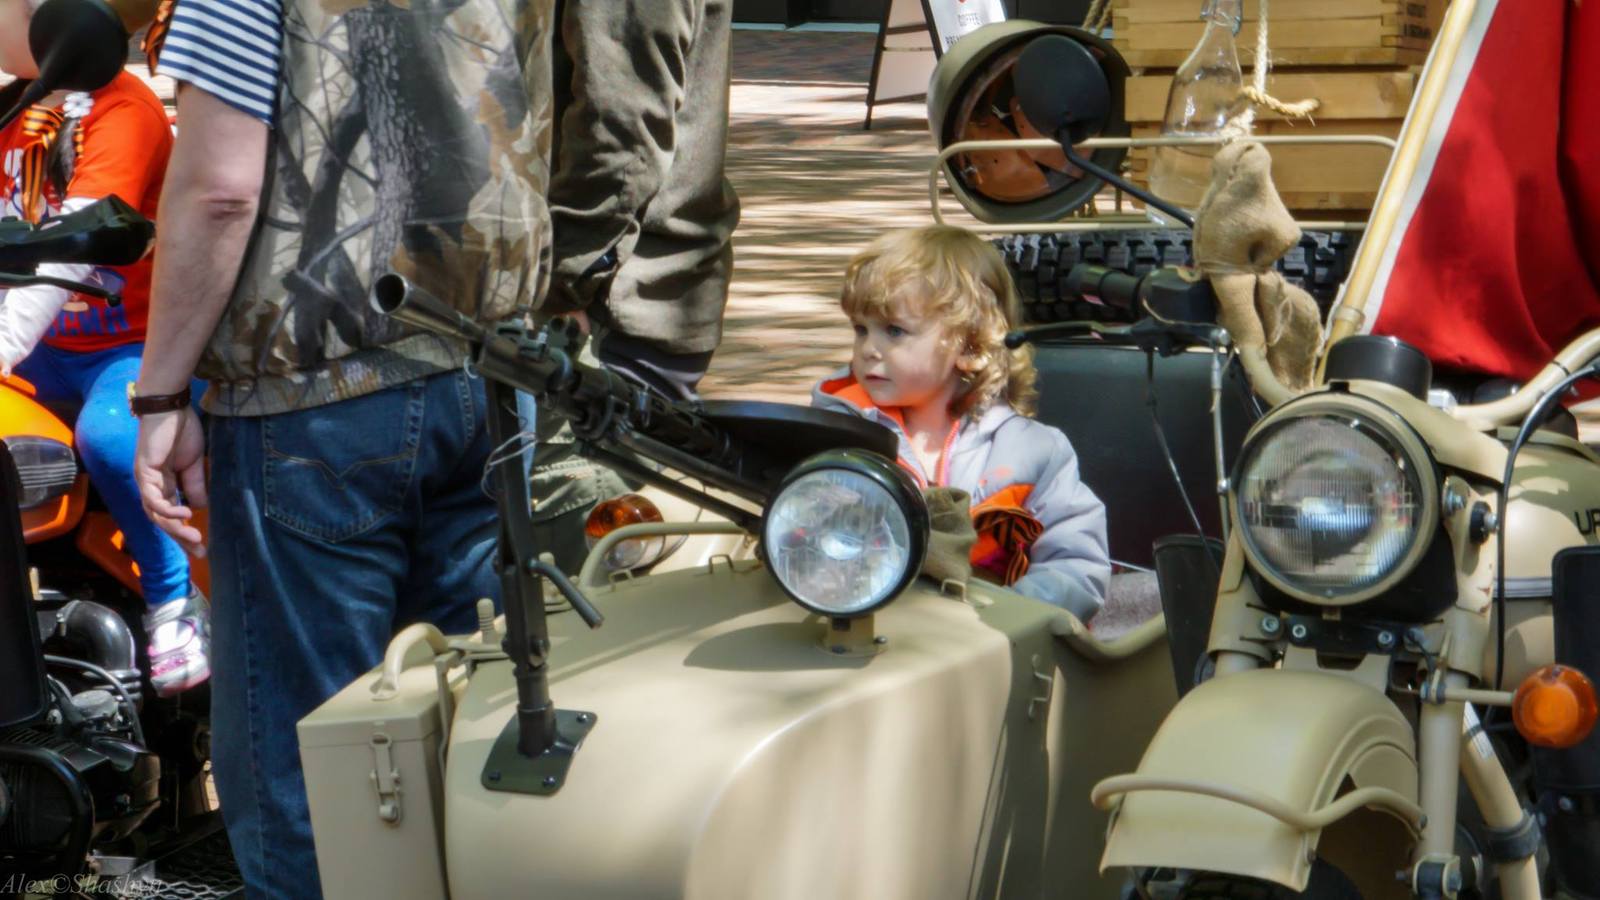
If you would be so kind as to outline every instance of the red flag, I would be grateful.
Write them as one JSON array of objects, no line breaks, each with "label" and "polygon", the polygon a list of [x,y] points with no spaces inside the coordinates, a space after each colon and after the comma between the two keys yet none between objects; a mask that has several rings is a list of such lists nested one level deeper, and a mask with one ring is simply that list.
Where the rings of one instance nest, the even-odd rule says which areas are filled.
[{"label": "red flag", "polygon": [[1600,0],[1480,0],[1467,37],[1450,71],[1450,81],[1369,297],[1365,319],[1372,332],[1397,336],[1421,348],[1437,365],[1523,380],[1540,370],[1567,342],[1600,323]]}]

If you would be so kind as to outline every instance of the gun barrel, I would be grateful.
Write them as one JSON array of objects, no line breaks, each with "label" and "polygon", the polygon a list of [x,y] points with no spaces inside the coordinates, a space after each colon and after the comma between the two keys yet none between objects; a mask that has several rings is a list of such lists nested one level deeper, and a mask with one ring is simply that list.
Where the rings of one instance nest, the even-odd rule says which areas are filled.
[{"label": "gun barrel", "polygon": [[487,337],[484,327],[401,275],[392,272],[379,277],[373,284],[370,300],[376,310],[415,327],[436,333],[479,343]]}]

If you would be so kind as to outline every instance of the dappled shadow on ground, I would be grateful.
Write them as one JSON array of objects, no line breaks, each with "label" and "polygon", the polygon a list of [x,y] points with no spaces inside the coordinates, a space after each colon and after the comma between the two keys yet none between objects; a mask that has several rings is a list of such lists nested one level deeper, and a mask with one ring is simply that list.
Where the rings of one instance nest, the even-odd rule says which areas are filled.
[{"label": "dappled shadow on ground", "polygon": [[868,83],[876,34],[857,32],[809,32],[750,30],[735,30],[733,34],[731,57],[732,76],[735,81],[752,80],[780,81],[789,84],[814,82]]},{"label": "dappled shadow on ground", "polygon": [[926,173],[935,153],[921,104],[905,103],[879,108],[872,132],[862,130],[873,35],[736,31],[728,173],[741,197],[743,216],[735,238],[735,270],[722,343],[702,390],[709,397],[744,397],[806,403],[811,383],[848,361],[850,331],[837,306],[841,275],[850,255],[883,230],[931,223]]},{"label": "dappled shadow on ground", "polygon": [[884,150],[745,147],[731,154],[729,172],[744,202],[744,214],[735,239],[735,274],[725,326],[724,341],[705,386],[708,396],[737,396],[804,401],[809,383],[847,360],[850,332],[836,306],[841,276],[850,255],[883,230],[929,223],[925,170],[932,153]]}]

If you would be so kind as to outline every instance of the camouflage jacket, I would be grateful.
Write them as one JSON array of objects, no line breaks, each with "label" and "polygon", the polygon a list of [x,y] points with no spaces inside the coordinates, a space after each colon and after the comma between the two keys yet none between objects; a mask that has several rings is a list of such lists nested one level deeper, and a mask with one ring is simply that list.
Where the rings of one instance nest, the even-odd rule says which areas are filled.
[{"label": "camouflage jacket", "polygon": [[395,270],[483,323],[522,314],[543,296],[549,277],[550,220],[545,198],[552,130],[550,78],[553,0],[285,0],[277,112],[259,221],[231,300],[200,364],[199,374],[213,381],[204,403],[209,412],[228,415],[262,415],[338,402],[463,364],[463,347],[393,322],[370,308],[366,297],[376,276]]}]

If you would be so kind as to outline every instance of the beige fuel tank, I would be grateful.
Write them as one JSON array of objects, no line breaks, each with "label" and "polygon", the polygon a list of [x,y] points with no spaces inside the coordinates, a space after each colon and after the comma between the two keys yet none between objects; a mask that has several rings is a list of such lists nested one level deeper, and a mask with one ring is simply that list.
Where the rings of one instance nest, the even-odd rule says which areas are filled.
[{"label": "beige fuel tank", "polygon": [[[1046,679],[1053,674],[1048,606],[1012,603],[980,609],[917,587],[877,615],[875,655],[834,654],[823,646],[824,624],[788,600],[762,568],[657,576],[592,597],[608,618],[601,630],[575,632],[561,616],[550,689],[560,707],[598,714],[561,790],[551,797],[486,791],[481,782],[490,747],[509,719],[514,691],[506,663],[479,670],[457,710],[446,783],[447,856],[452,900],[522,896],[606,898],[965,897],[980,880],[1039,882],[1047,777],[1044,715],[1026,716],[1037,678],[1026,662],[1037,656]],[[1033,846],[1017,846],[1003,872],[1007,844],[1019,829]]]},{"label": "beige fuel tank", "polygon": [[[1505,683],[1514,687],[1530,672],[1554,658],[1554,635],[1551,611],[1552,574],[1551,563],[1556,553],[1569,547],[1600,543],[1600,458],[1579,442],[1559,435],[1538,434],[1518,454],[1515,477],[1508,504],[1506,569],[1507,621]],[[1483,672],[1495,672],[1495,642],[1488,644]]]},{"label": "beige fuel tank", "polygon": [[1541,433],[1519,451],[1509,504],[1507,556],[1508,598],[1550,594],[1551,558],[1563,548],[1595,543],[1600,537],[1600,457],[1573,439]]}]

